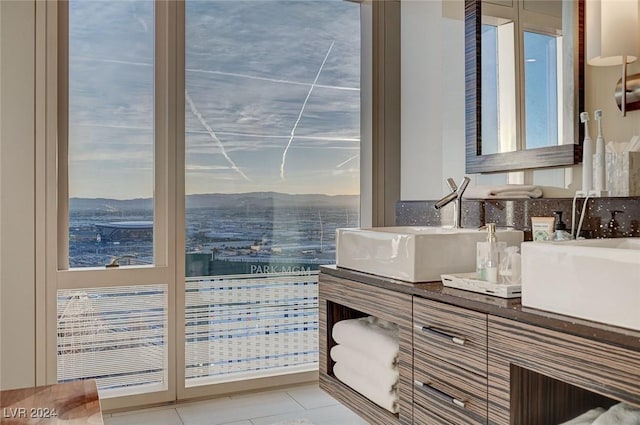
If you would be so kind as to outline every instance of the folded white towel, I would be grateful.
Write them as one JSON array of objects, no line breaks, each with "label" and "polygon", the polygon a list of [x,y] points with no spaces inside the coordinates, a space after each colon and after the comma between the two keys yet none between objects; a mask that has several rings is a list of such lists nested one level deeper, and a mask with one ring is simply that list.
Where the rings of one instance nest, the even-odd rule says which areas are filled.
[{"label": "folded white towel", "polygon": [[383,365],[389,364],[390,365],[395,364],[399,352],[398,335],[398,326],[390,322],[370,316],[356,319],[350,319],[337,322],[333,327],[332,332],[332,337],[336,343],[345,345],[357,350],[365,353]]},{"label": "folded white towel", "polygon": [[510,185],[494,186],[477,186],[468,188],[463,195],[463,198],[470,199],[523,199],[540,198],[543,194],[542,190],[539,186],[531,185],[522,185],[508,184]]},{"label": "folded white towel", "polygon": [[592,425],[594,420],[604,413],[605,409],[601,407],[597,407],[586,412],[579,416],[559,425]]},{"label": "folded white towel", "polygon": [[468,199],[523,199],[538,198],[542,197],[547,198],[572,198],[575,192],[566,188],[550,186],[524,185],[514,185],[486,186],[477,186],[468,188],[464,193],[463,198]]},{"label": "folded white towel", "polygon": [[343,344],[340,344],[333,347],[330,352],[331,358],[336,362],[364,376],[367,376],[371,383],[384,389],[390,390],[397,384],[399,377],[398,367],[388,363],[384,365],[375,359],[361,352]]},{"label": "folded white towel", "polygon": [[593,423],[593,425],[640,425],[640,408],[624,403],[618,403],[610,408],[609,410],[598,417]]},{"label": "folded white towel", "polygon": [[333,368],[334,375],[341,381],[373,402],[393,413],[398,413],[398,393],[396,388],[392,391],[388,391],[371,383],[366,376],[357,373],[346,366],[336,362]]}]

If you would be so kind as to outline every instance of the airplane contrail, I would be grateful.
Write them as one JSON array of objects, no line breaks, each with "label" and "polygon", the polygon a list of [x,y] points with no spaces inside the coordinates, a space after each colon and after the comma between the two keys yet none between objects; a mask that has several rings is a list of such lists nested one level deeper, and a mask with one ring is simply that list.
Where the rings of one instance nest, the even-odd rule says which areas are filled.
[{"label": "airplane contrail", "polygon": [[351,161],[359,157],[360,155],[361,154],[357,154],[353,156],[344,161],[336,166],[336,168],[340,168]]},{"label": "airplane contrail", "polygon": [[[185,72],[192,72],[210,74],[227,76],[271,82],[295,85],[309,86],[309,82],[303,82],[291,80],[265,77],[251,75],[245,74],[192,68],[186,68]],[[151,62],[139,62],[123,60],[98,58],[78,56],[74,56],[70,59],[81,60],[87,60],[107,63],[122,64],[138,66],[152,67],[155,65]],[[353,87],[316,84],[316,87],[340,90],[353,91],[359,91],[361,88]]]},{"label": "airplane contrail", "polygon": [[[81,123],[75,122],[73,127],[94,127],[120,129],[143,130],[153,130],[152,126],[139,126],[119,124],[97,123]],[[269,139],[287,139],[291,136],[286,134],[280,135],[252,133],[239,132],[219,131],[215,134],[225,136],[236,136],[252,138]],[[296,138],[302,140],[336,141],[355,142],[360,142],[360,138],[337,137],[323,136],[302,136],[298,135]],[[203,133],[209,133],[205,130],[193,130],[185,129],[185,132],[190,134],[194,133],[198,134]]]},{"label": "airplane contrail", "polygon": [[139,62],[124,60],[112,59],[100,58],[96,58],[85,56],[73,56],[69,59],[74,60],[93,61],[105,63],[121,64],[139,66],[149,67],[153,67],[155,65],[151,62]]},{"label": "airplane contrail", "polygon": [[189,105],[192,112],[207,131],[207,132],[211,137],[218,145],[220,149],[222,154],[230,165],[232,169],[240,174],[247,181],[251,182],[251,179],[247,176],[244,173],[235,163],[230,157],[227,153],[224,146],[221,141],[216,135],[212,128],[207,123],[201,113],[199,112],[190,96],[185,89],[185,99]]},{"label": "airplane contrail", "polygon": [[[265,77],[255,76],[246,74],[225,72],[221,71],[205,70],[202,69],[186,68],[186,72],[192,72],[212,74],[236,77],[250,79],[272,82],[279,83],[283,83],[287,84],[309,86],[309,83],[284,79],[280,79]],[[357,87],[335,86],[333,85],[320,85],[316,84],[317,87],[334,89],[341,90],[359,91],[360,89]]]},{"label": "airplane contrail", "polygon": [[293,140],[295,132],[300,121],[307,103],[313,90],[316,85],[320,75],[326,62],[335,43],[335,40],[333,40],[321,64],[313,82],[310,87],[306,97],[303,103],[300,111],[296,121],[290,133],[290,137],[283,153],[282,158],[280,169],[280,174],[281,180],[285,180],[284,170],[286,161],[286,157]]}]

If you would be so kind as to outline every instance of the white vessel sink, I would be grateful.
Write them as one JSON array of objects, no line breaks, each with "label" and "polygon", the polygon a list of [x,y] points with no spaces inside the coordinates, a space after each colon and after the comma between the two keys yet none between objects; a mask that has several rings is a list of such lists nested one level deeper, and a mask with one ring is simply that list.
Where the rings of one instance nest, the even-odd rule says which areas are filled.
[{"label": "white vessel sink", "polygon": [[[386,277],[412,282],[440,281],[441,274],[462,273],[476,271],[476,242],[485,241],[487,232],[476,229],[457,229],[442,227],[392,227],[337,229],[336,266]],[[498,241],[503,241],[510,245],[519,245],[523,240],[523,232],[516,230],[504,230],[498,229],[497,234]]]},{"label": "white vessel sink", "polygon": [[556,242],[527,242],[522,245],[522,304],[525,306],[632,329],[640,330],[640,238],[622,238]]}]

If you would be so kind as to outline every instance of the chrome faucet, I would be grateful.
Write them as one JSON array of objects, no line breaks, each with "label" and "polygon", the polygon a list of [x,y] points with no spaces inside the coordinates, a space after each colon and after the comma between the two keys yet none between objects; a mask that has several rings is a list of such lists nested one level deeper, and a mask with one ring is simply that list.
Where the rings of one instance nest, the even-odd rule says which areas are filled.
[{"label": "chrome faucet", "polygon": [[454,209],[454,221],[453,228],[462,228],[462,197],[471,179],[465,176],[458,187],[452,178],[447,178],[447,184],[452,191],[434,204],[434,209],[439,209],[445,206],[455,200]]}]

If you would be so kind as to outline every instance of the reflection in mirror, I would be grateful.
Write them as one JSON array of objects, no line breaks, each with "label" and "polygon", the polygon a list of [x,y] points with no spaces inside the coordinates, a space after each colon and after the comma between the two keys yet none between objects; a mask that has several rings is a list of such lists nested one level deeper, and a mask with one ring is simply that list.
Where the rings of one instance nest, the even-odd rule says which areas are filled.
[{"label": "reflection in mirror", "polygon": [[563,99],[559,90],[562,86],[562,72],[558,72],[558,66],[562,64],[561,56],[562,52],[561,43],[562,36],[558,36],[528,31],[524,31],[524,73],[525,85],[524,89],[525,125],[526,132],[523,142],[526,149],[557,145],[562,144],[558,129],[562,127]]},{"label": "reflection in mirror", "polygon": [[481,29],[481,47],[482,55],[481,59],[482,113],[482,154],[490,154],[515,151],[517,147],[517,94],[515,47],[515,26],[513,21],[496,17],[483,16],[483,23]]},{"label": "reflection in mirror", "polygon": [[525,0],[504,4],[485,1],[482,6],[481,46],[482,98],[482,154],[509,152],[517,150],[559,145],[563,142],[557,129],[562,128],[562,85],[564,74],[562,70],[563,34],[563,15],[562,0],[535,1]]},{"label": "reflection in mirror", "polygon": [[[583,105],[582,77],[582,30],[584,0],[466,0],[465,13],[467,83],[467,172],[493,172],[576,164],[580,161],[578,129],[576,111]],[[472,48],[475,54],[475,63],[471,56]]]}]

